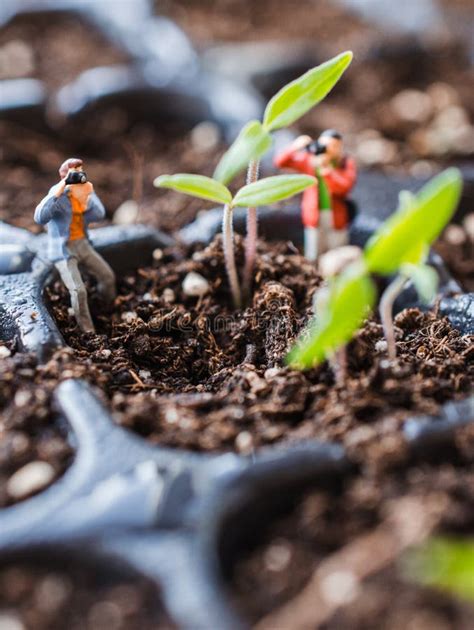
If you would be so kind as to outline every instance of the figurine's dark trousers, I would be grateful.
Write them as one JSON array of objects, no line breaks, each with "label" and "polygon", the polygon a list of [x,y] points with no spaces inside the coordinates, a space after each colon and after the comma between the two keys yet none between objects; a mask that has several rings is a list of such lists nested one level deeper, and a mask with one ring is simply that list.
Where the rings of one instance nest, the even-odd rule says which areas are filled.
[{"label": "figurine's dark trousers", "polygon": [[83,238],[67,242],[67,247],[71,255],[68,259],[61,260],[55,263],[62,280],[70,294],[72,308],[79,327],[85,332],[91,332],[95,331],[89,308],[87,290],[85,286],[79,268],[79,264],[95,277],[98,283],[98,290],[107,302],[112,302],[116,295],[116,281],[114,272],[105,260],[96,252],[87,239]]}]

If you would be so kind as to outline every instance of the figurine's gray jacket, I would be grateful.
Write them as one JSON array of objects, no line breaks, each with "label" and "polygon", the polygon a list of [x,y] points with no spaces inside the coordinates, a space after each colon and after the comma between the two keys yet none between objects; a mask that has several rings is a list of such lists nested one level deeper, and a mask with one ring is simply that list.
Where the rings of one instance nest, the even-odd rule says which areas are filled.
[{"label": "figurine's gray jacket", "polygon": [[[42,225],[47,225],[48,239],[48,245],[47,258],[53,262],[60,260],[70,258],[70,253],[67,248],[67,242],[69,238],[72,215],[72,210],[71,203],[65,190],[58,198],[54,194],[57,185],[55,185],[38,205],[35,210],[34,217],[35,222]],[[105,216],[105,208],[95,192],[92,192],[88,199],[87,208],[84,214],[84,226],[87,239],[87,225],[92,222],[101,221]]]}]

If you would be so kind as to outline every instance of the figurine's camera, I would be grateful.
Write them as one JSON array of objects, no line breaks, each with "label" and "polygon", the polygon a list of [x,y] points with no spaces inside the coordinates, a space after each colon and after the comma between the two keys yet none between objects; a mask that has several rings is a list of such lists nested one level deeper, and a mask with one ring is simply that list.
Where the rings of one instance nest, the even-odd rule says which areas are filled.
[{"label": "figurine's camera", "polygon": [[312,142],[307,146],[307,151],[312,153],[315,155],[321,155],[327,152],[327,146],[323,144],[322,144],[317,140]]},{"label": "figurine's camera", "polygon": [[87,182],[87,176],[85,172],[81,171],[70,171],[67,176],[66,182],[66,185],[75,184],[83,184]]}]

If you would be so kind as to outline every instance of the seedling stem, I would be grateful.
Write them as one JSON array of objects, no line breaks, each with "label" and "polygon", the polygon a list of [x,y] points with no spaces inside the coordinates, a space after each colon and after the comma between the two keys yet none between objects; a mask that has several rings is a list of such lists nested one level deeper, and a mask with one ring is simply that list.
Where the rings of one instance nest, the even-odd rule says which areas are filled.
[{"label": "seedling stem", "polygon": [[398,275],[387,287],[384,291],[381,297],[379,307],[379,311],[387,345],[387,351],[390,362],[396,360],[396,346],[395,333],[393,319],[393,306],[396,299],[400,294],[408,281],[407,277],[403,275]]},{"label": "seedling stem", "polygon": [[[244,269],[243,286],[246,302],[251,294],[253,273],[255,262],[258,231],[258,216],[256,207],[249,207],[247,210],[247,231],[245,243],[245,264]],[[248,167],[247,174],[247,185],[258,181],[260,162],[259,160],[251,160]]]},{"label": "seedling stem", "polygon": [[223,247],[225,264],[228,276],[230,288],[235,308],[241,308],[242,304],[242,297],[235,259],[233,228],[233,211],[230,204],[226,204],[223,209]]}]

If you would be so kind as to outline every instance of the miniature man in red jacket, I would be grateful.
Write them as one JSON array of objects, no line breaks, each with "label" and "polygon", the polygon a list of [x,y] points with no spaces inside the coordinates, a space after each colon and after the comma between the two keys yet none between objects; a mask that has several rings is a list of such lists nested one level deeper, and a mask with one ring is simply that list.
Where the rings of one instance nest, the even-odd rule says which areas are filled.
[{"label": "miniature man in red jacket", "polygon": [[303,194],[302,207],[302,220],[305,228],[304,239],[305,256],[310,260],[316,260],[319,255],[331,249],[348,244],[348,233],[349,215],[346,201],[346,197],[355,184],[357,175],[354,159],[344,156],[342,137],[336,130],[325,130],[315,143],[308,135],[299,136],[291,146],[275,157],[274,164],[279,168],[289,168],[305,174],[316,175],[319,184],[306,189]]}]

